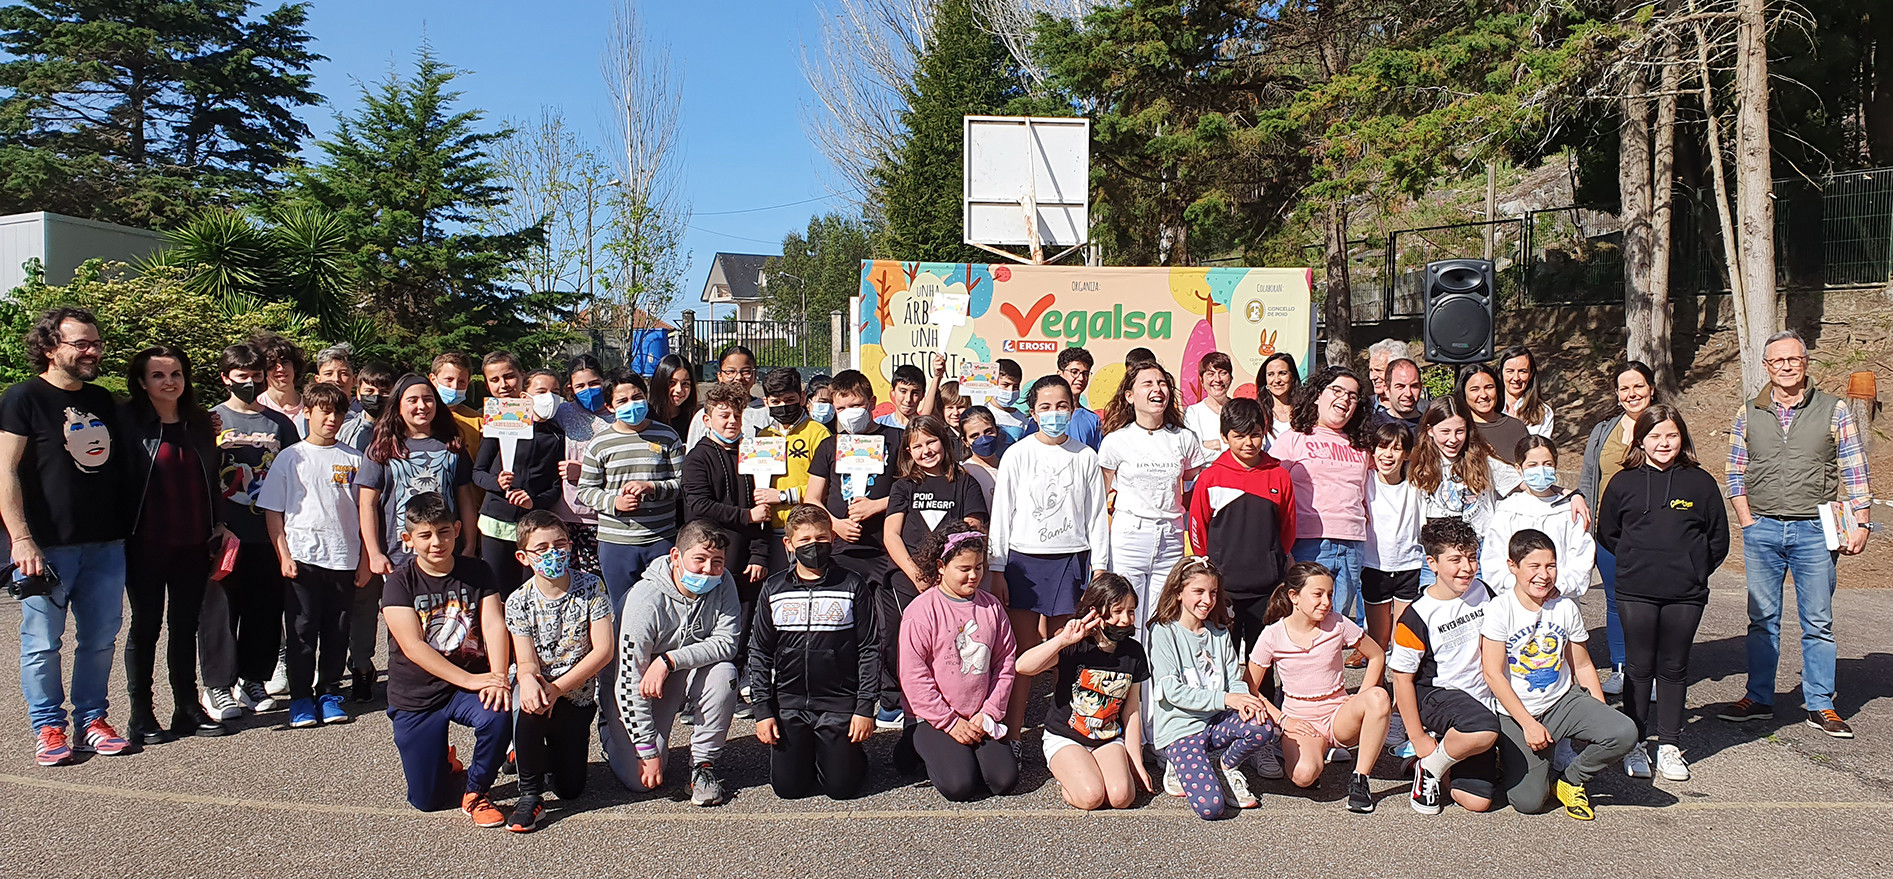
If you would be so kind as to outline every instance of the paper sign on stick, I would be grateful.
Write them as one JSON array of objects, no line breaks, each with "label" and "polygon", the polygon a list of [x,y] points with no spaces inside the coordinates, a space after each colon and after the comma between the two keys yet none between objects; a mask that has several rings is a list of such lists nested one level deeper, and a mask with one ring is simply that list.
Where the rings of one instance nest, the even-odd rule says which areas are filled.
[{"label": "paper sign on stick", "polygon": [[962,396],[972,398],[975,402],[982,403],[994,397],[998,391],[999,374],[996,362],[961,361],[959,365],[959,390]]},{"label": "paper sign on stick", "polygon": [[787,441],[785,437],[744,437],[739,447],[739,473],[762,477],[787,474]]},{"label": "paper sign on stick", "polygon": [[948,350],[947,341],[953,330],[967,323],[970,304],[970,295],[965,293],[940,293],[935,297],[932,309],[933,322],[941,329],[939,336],[941,354]]},{"label": "paper sign on stick", "polygon": [[517,444],[520,439],[530,439],[534,436],[532,413],[532,402],[530,398],[506,398],[488,397],[484,402],[482,422],[482,436],[495,438],[499,441],[503,470],[514,471]]},{"label": "paper sign on stick", "polygon": [[872,435],[841,434],[836,436],[836,453],[835,472],[847,474],[879,475],[886,472],[886,444],[884,436]]}]

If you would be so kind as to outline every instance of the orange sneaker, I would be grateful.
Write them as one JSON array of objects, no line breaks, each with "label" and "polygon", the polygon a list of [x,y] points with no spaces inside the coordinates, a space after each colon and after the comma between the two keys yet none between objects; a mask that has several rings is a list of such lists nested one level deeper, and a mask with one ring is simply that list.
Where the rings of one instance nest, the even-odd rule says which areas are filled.
[{"label": "orange sneaker", "polygon": [[498,827],[507,823],[507,816],[494,806],[485,794],[469,792],[463,795],[461,810],[469,815],[476,826],[484,828]]},{"label": "orange sneaker", "polygon": [[72,753],[66,729],[63,725],[49,725],[38,728],[36,744],[36,761],[38,765],[47,767],[66,765],[72,761]]}]

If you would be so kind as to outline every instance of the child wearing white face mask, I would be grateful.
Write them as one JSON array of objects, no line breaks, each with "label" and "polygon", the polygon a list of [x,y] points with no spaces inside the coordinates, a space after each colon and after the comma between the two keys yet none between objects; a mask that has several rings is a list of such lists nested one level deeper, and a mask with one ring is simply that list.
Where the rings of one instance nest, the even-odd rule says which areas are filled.
[{"label": "child wearing white face mask", "polygon": [[1524,481],[1523,488],[1498,502],[1484,532],[1480,558],[1480,573],[1496,593],[1502,593],[1515,585],[1507,566],[1509,544],[1514,533],[1529,529],[1543,532],[1555,542],[1558,565],[1557,588],[1564,597],[1577,598],[1587,592],[1594,567],[1595,541],[1588,529],[1571,514],[1575,492],[1557,485],[1557,449],[1550,439],[1533,434],[1518,442],[1516,451]]},{"label": "child wearing white face mask", "polygon": [[530,510],[553,510],[561,499],[560,464],[565,452],[565,433],[556,420],[560,377],[548,371],[534,372],[523,384],[517,359],[511,353],[496,352],[487,356],[482,370],[492,396],[503,398],[532,398],[534,405],[534,435],[517,441],[512,468],[506,468],[497,438],[482,438],[475,460],[472,483],[486,493],[478,519],[480,558],[488,564],[502,588],[510,590],[528,578],[515,557],[517,546],[516,522]]}]

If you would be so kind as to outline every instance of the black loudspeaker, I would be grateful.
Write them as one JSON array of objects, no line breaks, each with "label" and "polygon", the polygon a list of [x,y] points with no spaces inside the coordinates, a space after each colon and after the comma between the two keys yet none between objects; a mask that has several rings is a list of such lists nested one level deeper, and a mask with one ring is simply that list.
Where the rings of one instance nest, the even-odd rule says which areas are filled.
[{"label": "black loudspeaker", "polygon": [[1480,259],[1452,259],[1428,263],[1423,280],[1425,309],[1423,333],[1426,360],[1433,363],[1462,364],[1490,361],[1494,356],[1494,304],[1496,293],[1494,265],[1492,261]]}]

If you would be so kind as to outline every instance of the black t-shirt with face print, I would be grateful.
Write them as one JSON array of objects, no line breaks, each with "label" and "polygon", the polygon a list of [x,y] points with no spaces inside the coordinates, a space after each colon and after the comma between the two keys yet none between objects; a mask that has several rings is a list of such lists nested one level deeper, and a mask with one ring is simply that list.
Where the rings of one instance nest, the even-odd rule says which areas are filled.
[{"label": "black t-shirt with face print", "polygon": [[114,418],[115,404],[110,392],[92,383],[69,392],[37,377],[10,387],[0,399],[0,431],[27,439],[19,468],[27,525],[35,542],[44,548],[124,539],[131,521],[126,463]]}]

